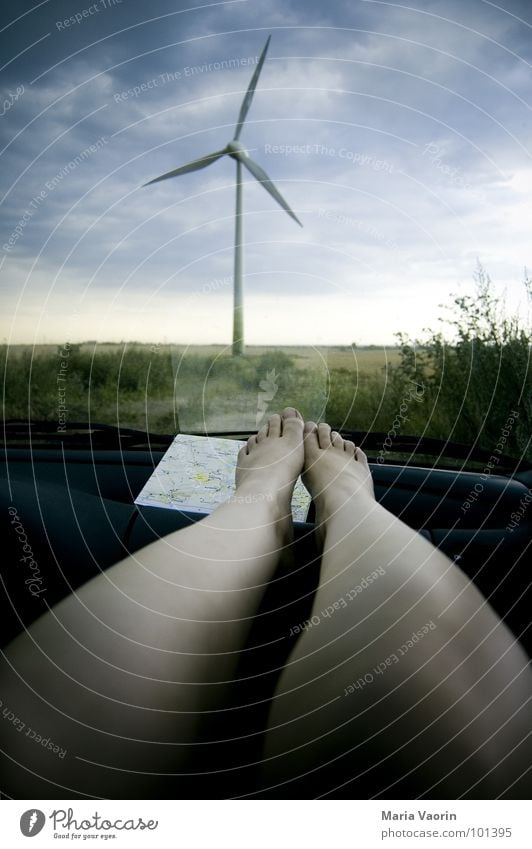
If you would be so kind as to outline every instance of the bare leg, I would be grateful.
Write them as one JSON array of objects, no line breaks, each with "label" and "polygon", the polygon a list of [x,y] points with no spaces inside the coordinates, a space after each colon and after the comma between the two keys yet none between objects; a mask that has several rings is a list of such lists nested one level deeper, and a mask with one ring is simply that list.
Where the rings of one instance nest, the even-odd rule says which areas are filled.
[{"label": "bare leg", "polygon": [[530,711],[526,704],[532,693],[528,659],[511,634],[467,577],[450,560],[375,502],[370,472],[364,453],[323,425],[305,424],[305,483],[313,494],[317,512],[317,526],[323,549],[320,583],[309,623],[305,626],[280,679],[271,711],[266,745],[263,784],[269,795],[314,797],[323,793],[350,798],[367,798],[374,795],[397,798],[517,797],[527,793],[522,777],[530,765],[530,747],[525,740],[530,731]]},{"label": "bare leg", "polygon": [[[195,753],[193,741],[209,741],[209,711],[223,710],[241,650],[266,587],[292,538],[291,495],[303,463],[303,423],[297,411],[290,408],[276,416],[239,452],[236,495],[201,522],[153,543],[95,578],[40,619],[8,647],[2,662],[2,703],[21,723],[4,723],[4,767],[3,792],[16,798],[68,798],[73,794],[117,798],[186,796],[191,783],[185,779],[158,779],[157,775],[193,771]],[[41,742],[48,739],[58,752]],[[203,795],[197,785],[192,795]]]}]

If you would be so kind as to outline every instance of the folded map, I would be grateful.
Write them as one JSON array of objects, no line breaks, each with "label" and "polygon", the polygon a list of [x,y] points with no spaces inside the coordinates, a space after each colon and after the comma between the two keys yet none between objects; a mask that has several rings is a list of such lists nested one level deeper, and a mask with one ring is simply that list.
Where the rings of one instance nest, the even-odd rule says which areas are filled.
[{"label": "folded map", "polygon": [[[181,510],[208,514],[235,493],[234,479],[238,451],[246,442],[224,438],[178,434],[166,453],[135,500],[137,505]],[[292,512],[294,521],[305,522],[311,497],[299,477],[295,487],[292,500]]]}]

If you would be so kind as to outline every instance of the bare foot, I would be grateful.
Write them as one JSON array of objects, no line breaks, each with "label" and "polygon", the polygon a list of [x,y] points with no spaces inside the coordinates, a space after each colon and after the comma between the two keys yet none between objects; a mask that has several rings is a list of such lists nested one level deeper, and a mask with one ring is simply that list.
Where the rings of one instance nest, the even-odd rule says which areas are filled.
[{"label": "bare foot", "polygon": [[316,529],[322,543],[327,520],[349,502],[353,503],[359,499],[374,499],[373,481],[365,453],[352,442],[344,439],[326,423],[307,422],[304,426],[304,463],[303,480],[313,498],[316,510]]},{"label": "bare foot", "polygon": [[246,445],[242,447],[238,455],[236,474],[236,490],[234,498],[258,500],[264,500],[277,508],[281,518],[291,518],[291,499],[295,483],[302,470],[304,458],[303,439],[303,420],[299,412],[293,408],[287,407],[279,414],[273,414],[255,436],[250,437]]}]

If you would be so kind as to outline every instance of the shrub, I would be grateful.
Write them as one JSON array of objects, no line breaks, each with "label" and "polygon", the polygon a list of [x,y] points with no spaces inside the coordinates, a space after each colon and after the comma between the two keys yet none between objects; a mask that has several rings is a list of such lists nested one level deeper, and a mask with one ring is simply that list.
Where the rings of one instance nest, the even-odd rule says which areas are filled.
[{"label": "shrub", "polygon": [[[532,373],[530,332],[518,315],[508,316],[503,300],[495,295],[490,278],[479,263],[475,274],[476,296],[455,296],[449,317],[440,320],[453,330],[449,341],[443,332],[428,331],[426,339],[412,341],[402,334],[398,334],[401,346],[401,364],[395,368],[394,380],[398,387],[408,381],[417,381],[425,387],[422,403],[417,405],[415,431],[488,449],[495,448],[512,412],[518,412],[516,423],[505,438],[504,453],[531,458],[530,435],[532,431]],[[525,271],[524,285],[528,299],[532,299],[532,282]]]}]

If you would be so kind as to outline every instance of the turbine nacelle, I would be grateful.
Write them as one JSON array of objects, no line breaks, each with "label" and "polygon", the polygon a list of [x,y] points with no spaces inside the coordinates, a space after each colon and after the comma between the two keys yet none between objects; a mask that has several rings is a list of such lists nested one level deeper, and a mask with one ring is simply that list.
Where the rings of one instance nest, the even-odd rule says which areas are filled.
[{"label": "turbine nacelle", "polygon": [[249,158],[249,154],[244,146],[240,141],[234,139],[227,144],[226,150],[227,154],[237,161],[243,158]]}]

